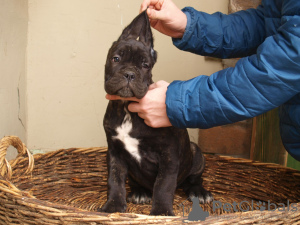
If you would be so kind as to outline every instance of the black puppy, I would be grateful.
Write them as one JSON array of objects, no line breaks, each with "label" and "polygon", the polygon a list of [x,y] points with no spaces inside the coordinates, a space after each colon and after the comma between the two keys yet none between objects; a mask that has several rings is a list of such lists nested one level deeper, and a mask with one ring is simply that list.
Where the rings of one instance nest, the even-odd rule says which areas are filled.
[{"label": "black puppy", "polygon": [[[212,201],[212,195],[202,187],[202,180],[201,176],[205,165],[205,159],[196,144],[190,142],[186,129],[180,129],[173,127],[155,129],[147,126],[137,114],[129,112],[127,108],[129,102],[119,100],[109,102],[104,119],[104,124],[108,145],[107,159],[108,169],[108,192],[107,201],[100,211],[109,212],[124,212],[126,208],[126,195],[125,184],[127,176],[131,191],[127,197],[127,202],[140,203],[149,203],[152,197],[152,206],[151,215],[173,215],[173,200],[176,187],[181,187],[189,197],[198,197],[202,203]],[[105,89],[108,94],[130,97],[142,98],[148,90],[149,85],[153,83],[151,71],[156,61],[157,55],[153,48],[153,38],[147,14],[143,12],[134,19],[131,24],[124,29],[122,34],[109,50],[105,67]]]}]

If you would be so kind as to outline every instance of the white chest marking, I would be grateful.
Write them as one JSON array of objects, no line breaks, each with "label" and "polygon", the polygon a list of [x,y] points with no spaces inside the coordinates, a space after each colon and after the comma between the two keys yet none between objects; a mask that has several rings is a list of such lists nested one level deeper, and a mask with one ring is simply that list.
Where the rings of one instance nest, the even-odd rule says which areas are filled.
[{"label": "white chest marking", "polygon": [[113,137],[115,138],[113,139],[119,139],[124,145],[126,150],[140,163],[141,161],[141,157],[139,153],[138,147],[139,143],[138,139],[133,138],[128,134],[131,132],[132,128],[132,123],[130,114],[127,112],[121,125],[122,126],[120,126],[116,128],[117,135]]}]

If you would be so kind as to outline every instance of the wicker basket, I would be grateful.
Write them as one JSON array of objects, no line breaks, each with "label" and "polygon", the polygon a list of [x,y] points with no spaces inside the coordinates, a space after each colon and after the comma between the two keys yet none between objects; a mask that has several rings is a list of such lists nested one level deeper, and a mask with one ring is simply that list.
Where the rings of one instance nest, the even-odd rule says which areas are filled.
[{"label": "wicker basket", "polygon": [[[118,224],[182,224],[183,222],[199,224],[199,222],[187,221],[187,215],[191,209],[192,203],[186,200],[186,197],[182,191],[177,191],[174,200],[174,209],[175,217],[155,216],[149,216],[151,204],[138,205],[129,203],[126,213],[119,213],[109,214],[97,212],[97,208],[101,207],[106,201],[106,184],[107,180],[106,157],[107,148],[79,148],[63,149],[45,154],[40,154],[32,156],[20,139],[13,136],[2,138],[0,145],[0,224]],[[300,176],[300,172],[274,164],[269,164],[228,157],[206,155],[207,165],[204,175],[204,186],[213,193],[215,201],[221,202],[222,206],[215,210],[212,203],[202,205],[203,211],[208,211],[210,216],[201,224],[251,224],[255,223],[272,224],[300,224]],[[5,158],[7,149],[12,144],[18,151],[18,158],[9,162]],[[262,205],[266,206],[264,211],[256,210]],[[293,208],[288,208],[286,203],[293,204]]]}]

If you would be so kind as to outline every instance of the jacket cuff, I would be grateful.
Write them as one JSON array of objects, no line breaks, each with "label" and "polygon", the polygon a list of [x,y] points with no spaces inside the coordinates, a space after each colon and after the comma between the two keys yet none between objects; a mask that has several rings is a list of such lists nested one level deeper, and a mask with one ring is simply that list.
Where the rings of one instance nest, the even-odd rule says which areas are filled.
[{"label": "jacket cuff", "polygon": [[192,21],[195,21],[195,16],[193,8],[189,7],[187,7],[181,10],[186,14],[187,18],[187,23],[184,34],[182,38],[172,38],[173,43],[177,48],[181,49],[181,46],[185,46],[183,45],[189,40],[192,35],[194,30],[193,27]]},{"label": "jacket cuff", "polygon": [[183,128],[185,128],[185,124],[182,122],[184,121],[183,116],[183,111],[182,113],[183,106],[181,98],[182,96],[180,81],[173,81],[168,87],[166,95],[166,97],[167,115],[171,123],[174,127]]},{"label": "jacket cuff", "polygon": [[[203,114],[201,107],[202,104],[206,104],[206,108],[209,108],[208,111],[215,107],[214,104],[207,104],[206,95],[201,97],[199,90],[207,89],[209,84],[208,76],[198,76],[186,81],[175,81],[170,84],[167,91],[166,96],[166,102],[167,114],[172,125],[179,128],[199,128],[203,129],[213,127],[213,121],[209,122]],[[209,118],[212,115],[208,115]]]}]

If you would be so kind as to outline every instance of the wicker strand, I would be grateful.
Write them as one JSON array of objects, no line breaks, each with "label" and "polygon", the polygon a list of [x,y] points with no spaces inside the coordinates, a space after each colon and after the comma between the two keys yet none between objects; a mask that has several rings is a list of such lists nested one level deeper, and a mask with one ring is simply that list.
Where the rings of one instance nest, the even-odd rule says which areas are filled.
[{"label": "wicker strand", "polygon": [[[25,174],[31,173],[33,169],[34,165],[34,157],[26,147],[24,143],[21,141],[19,137],[15,136],[7,136],[3,138],[2,138],[0,142],[0,174],[8,179],[11,179],[12,175],[12,167],[13,166],[17,164],[21,158],[25,157],[26,154],[28,158],[28,166],[25,172]],[[11,166],[5,157],[7,152],[8,148],[11,145],[17,149],[18,153],[17,159],[15,160]]]},{"label": "wicker strand", "polygon": [[[126,213],[101,213],[96,211],[106,202],[107,190],[107,184],[106,147],[82,148],[76,148],[62,149],[44,154],[39,154],[32,156],[23,143],[17,137],[11,136],[0,141],[0,225],[29,224],[37,225],[64,224],[80,225],[85,224],[93,225],[104,224],[199,224],[199,221],[193,222],[188,220],[187,216],[192,208],[192,203],[188,201],[182,190],[177,190],[174,199],[173,209],[176,216],[172,217],[156,216],[149,216],[152,204],[138,204],[128,203]],[[207,164],[203,177],[205,187],[213,193],[215,201],[219,202],[223,207],[214,208],[214,204],[200,204],[204,211],[209,212],[209,216],[200,224],[300,224],[300,172],[289,168],[274,164],[255,162],[251,160],[209,155],[205,155]],[[19,152],[18,157],[8,163],[5,157],[9,145],[13,145]],[[271,201],[274,211],[258,211],[259,204],[267,205]],[[297,211],[286,208],[284,212],[278,209],[282,204],[289,205],[293,204]],[[226,209],[225,204],[232,209]],[[126,188],[128,193],[129,189],[127,184]]]}]

